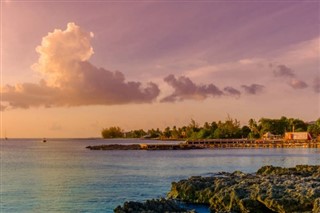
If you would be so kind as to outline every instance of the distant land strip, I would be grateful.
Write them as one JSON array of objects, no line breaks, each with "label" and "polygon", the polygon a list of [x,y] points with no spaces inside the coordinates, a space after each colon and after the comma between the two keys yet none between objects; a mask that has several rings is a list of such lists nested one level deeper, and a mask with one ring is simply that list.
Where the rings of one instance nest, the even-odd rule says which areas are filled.
[{"label": "distant land strip", "polygon": [[300,141],[270,140],[259,140],[237,139],[212,139],[210,140],[190,140],[177,144],[167,144],[163,143],[161,144],[132,144],[128,145],[116,144],[98,145],[94,146],[87,146],[88,149],[93,150],[184,150],[199,149],[222,148],[300,148],[320,148],[320,142],[316,141]]}]

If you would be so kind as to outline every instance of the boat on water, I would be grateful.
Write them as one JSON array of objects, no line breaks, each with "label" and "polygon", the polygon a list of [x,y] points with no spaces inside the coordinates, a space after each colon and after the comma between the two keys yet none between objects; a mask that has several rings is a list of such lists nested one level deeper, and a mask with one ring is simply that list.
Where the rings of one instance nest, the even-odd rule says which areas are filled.
[{"label": "boat on water", "polygon": [[47,142],[47,141],[45,137],[42,141],[43,143]]}]

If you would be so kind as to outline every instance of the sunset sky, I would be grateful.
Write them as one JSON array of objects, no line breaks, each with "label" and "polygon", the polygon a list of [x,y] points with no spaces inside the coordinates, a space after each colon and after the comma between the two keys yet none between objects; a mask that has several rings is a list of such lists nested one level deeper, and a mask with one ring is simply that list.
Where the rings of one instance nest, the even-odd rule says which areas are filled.
[{"label": "sunset sky", "polygon": [[205,122],[224,120],[229,116],[239,119],[244,126],[250,118],[258,119],[262,117],[278,118],[282,115],[312,121],[320,117],[320,2],[313,1],[136,1],[21,1],[1,1],[1,49],[2,99],[1,103],[2,123],[2,136],[12,137],[98,137],[103,127],[119,126],[125,130],[159,128],[186,125],[193,119],[201,125]]}]

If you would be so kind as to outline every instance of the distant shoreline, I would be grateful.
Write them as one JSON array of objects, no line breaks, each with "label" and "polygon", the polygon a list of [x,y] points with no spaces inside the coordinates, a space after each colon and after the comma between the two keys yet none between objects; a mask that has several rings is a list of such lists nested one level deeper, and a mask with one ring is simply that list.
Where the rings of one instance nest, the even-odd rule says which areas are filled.
[{"label": "distant shoreline", "polygon": [[211,140],[193,140],[182,142],[178,144],[168,144],[164,143],[158,144],[142,144],[144,143],[127,145],[119,144],[111,144],[91,146],[85,147],[91,150],[181,150],[202,149],[225,148],[320,148],[320,141],[296,141],[274,140],[259,140],[237,139],[213,139]]}]

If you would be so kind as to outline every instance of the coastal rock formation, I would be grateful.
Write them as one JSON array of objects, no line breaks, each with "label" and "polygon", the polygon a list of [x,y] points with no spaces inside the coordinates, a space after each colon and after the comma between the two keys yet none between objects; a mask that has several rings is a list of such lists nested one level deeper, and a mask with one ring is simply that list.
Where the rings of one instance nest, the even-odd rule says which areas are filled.
[{"label": "coastal rock formation", "polygon": [[85,148],[92,150],[141,150],[141,148],[139,144],[131,144],[127,145],[115,144],[110,144],[106,145],[100,145],[92,146],[88,146]]},{"label": "coastal rock formation", "polygon": [[292,168],[285,168],[270,166],[265,166],[261,168],[254,174],[248,174],[238,171],[231,173],[222,172],[212,177],[202,177],[198,176],[172,183],[171,190],[167,196],[172,199],[178,199],[188,203],[192,203],[205,204],[209,205],[212,212],[247,213],[251,212],[260,213],[271,213],[275,212],[284,213],[302,212],[309,213],[320,213],[320,166],[313,166],[302,165]]},{"label": "coastal rock formation", "polygon": [[126,145],[122,144],[107,144],[109,145],[104,145],[88,146],[85,148],[92,150],[152,150],[150,151],[159,150],[182,150],[199,149],[203,149],[203,147],[191,145],[179,144],[130,144]]},{"label": "coastal rock formation", "polygon": [[313,211],[311,212],[316,213],[316,212],[319,213],[320,211],[320,198],[317,198],[314,202]]},{"label": "coastal rock formation", "polygon": [[188,210],[182,208],[178,205],[176,201],[172,200],[165,199],[161,198],[163,199],[151,200],[147,200],[147,201],[143,203],[129,201],[131,202],[125,202],[123,206],[119,206],[113,210],[116,213],[163,213],[167,212],[174,213],[172,212],[179,213],[192,213],[195,211],[186,211]]}]

